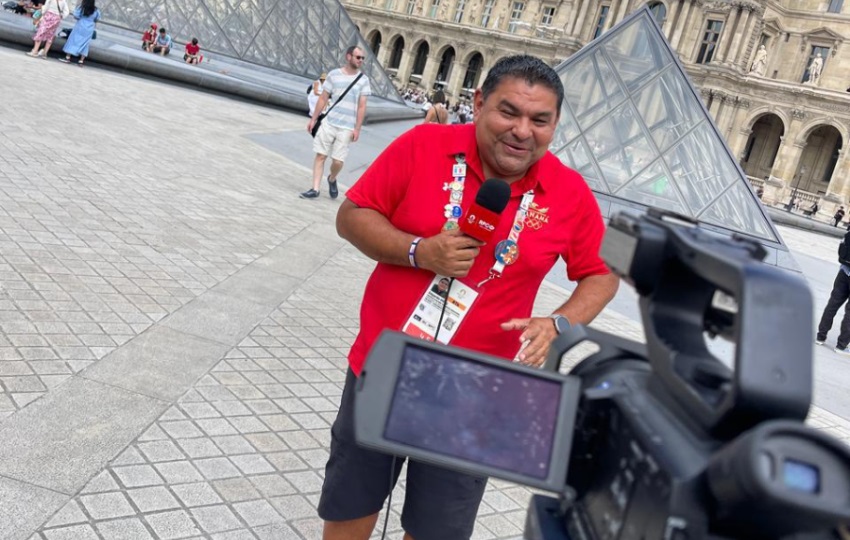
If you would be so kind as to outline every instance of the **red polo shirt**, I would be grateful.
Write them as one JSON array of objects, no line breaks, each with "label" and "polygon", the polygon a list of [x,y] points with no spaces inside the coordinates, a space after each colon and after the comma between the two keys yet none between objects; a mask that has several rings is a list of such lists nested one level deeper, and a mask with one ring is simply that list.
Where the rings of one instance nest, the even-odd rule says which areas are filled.
[{"label": "red polo shirt", "polygon": [[[595,197],[579,174],[566,167],[548,151],[528,172],[525,177],[511,184],[511,197],[491,241],[483,247],[464,283],[473,287],[486,278],[493,264],[496,243],[507,238],[524,192],[533,189],[535,196],[518,243],[519,257],[516,263],[506,268],[501,278],[490,281],[481,288],[477,299],[452,340],[453,345],[513,359],[519,348],[519,331],[504,332],[499,325],[513,318],[529,317],[540,284],[560,256],[566,261],[568,278],[574,280],[610,272],[599,254],[604,226]],[[478,154],[474,125],[452,126],[430,124],[418,126],[398,138],[384,151],[345,195],[359,207],[374,209],[387,217],[397,229],[425,238],[438,234],[446,221],[443,208],[449,203],[450,191],[444,190],[444,184],[450,181],[456,153],[465,153],[467,170],[462,206],[465,212],[474,201],[478,190],[485,179]],[[378,263],[367,284],[361,308],[360,331],[349,354],[349,364],[358,376],[369,350],[383,329],[401,330],[434,277],[433,273],[422,269]]]}]

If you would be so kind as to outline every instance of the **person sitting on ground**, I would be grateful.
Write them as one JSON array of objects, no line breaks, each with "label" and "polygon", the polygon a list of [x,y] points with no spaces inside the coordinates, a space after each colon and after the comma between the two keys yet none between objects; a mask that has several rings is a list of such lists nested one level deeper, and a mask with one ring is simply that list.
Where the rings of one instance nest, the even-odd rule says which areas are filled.
[{"label": "person sitting on ground", "polygon": [[163,56],[168,55],[173,45],[173,41],[170,35],[168,35],[165,28],[160,28],[158,35],[154,41],[151,50],[153,53],[157,53]]},{"label": "person sitting on ground", "polygon": [[444,124],[448,123],[449,112],[445,105],[446,100],[445,95],[442,91],[439,90],[434,93],[432,100],[433,105],[427,112],[423,123],[433,123]]},{"label": "person sitting on ground", "polygon": [[808,209],[804,211],[804,215],[808,217],[814,215],[818,212],[819,208],[819,207],[816,201],[812,203],[812,204]]},{"label": "person sitting on ground", "polygon": [[33,28],[36,30],[40,22],[43,13],[42,9],[44,4],[44,0],[33,0],[30,3],[32,10],[30,14],[32,18]]},{"label": "person sitting on ground", "polygon": [[148,52],[150,52],[154,41],[156,37],[158,25],[155,23],[151,23],[150,27],[144,32],[142,39],[142,49]]},{"label": "person sitting on ground", "polygon": [[184,56],[184,61],[189,64],[195,65],[199,63],[202,59],[202,55],[200,55],[200,47],[198,44],[198,38],[193,37],[190,43],[186,44]]}]

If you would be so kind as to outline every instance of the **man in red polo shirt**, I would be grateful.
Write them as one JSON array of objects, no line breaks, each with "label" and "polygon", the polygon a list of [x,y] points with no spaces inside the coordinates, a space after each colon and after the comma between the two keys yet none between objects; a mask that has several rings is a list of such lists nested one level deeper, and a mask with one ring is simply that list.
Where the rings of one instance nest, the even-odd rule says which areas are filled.
[{"label": "man in red polo shirt", "polygon": [[[325,521],[324,540],[368,540],[391,485],[397,478],[404,460],[356,446],[353,431],[353,384],[373,343],[383,328],[394,329],[540,367],[555,336],[570,324],[588,324],[614,296],[619,282],[598,255],[605,227],[595,198],[579,174],[565,167],[548,151],[559,117],[564,91],[557,73],[539,59],[525,55],[500,59],[474,97],[474,126],[420,125],[395,140],[350,189],[337,217],[338,233],[378,263],[367,284],[361,308],[361,328],[349,355],[350,365],[339,413],[332,429],[332,444],[318,512]],[[406,540],[462,540],[470,537],[486,480],[410,460],[402,522]],[[484,244],[459,232],[458,225],[485,179],[497,178],[509,183],[511,196],[490,243]],[[578,283],[572,295],[551,317],[530,318],[539,285],[560,256],[566,261],[568,277]]]}]

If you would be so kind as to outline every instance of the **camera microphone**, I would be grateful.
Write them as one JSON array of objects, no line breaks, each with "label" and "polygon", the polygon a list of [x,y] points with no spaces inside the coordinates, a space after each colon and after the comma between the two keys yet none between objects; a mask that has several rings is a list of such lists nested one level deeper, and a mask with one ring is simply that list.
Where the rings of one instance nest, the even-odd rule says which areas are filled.
[{"label": "camera microphone", "polygon": [[466,216],[459,221],[459,229],[466,235],[485,243],[490,240],[500,220],[500,215],[508,204],[511,190],[509,184],[502,180],[490,178],[484,182],[478,192],[474,202],[470,207]]}]

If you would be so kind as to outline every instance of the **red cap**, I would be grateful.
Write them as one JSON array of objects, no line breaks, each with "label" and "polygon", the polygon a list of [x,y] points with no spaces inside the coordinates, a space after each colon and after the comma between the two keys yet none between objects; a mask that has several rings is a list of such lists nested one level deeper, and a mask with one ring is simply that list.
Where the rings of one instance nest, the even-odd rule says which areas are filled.
[{"label": "red cap", "polygon": [[157,29],[158,27],[159,26],[155,23],[151,23],[151,28]]}]

